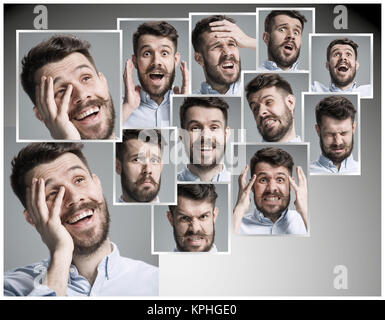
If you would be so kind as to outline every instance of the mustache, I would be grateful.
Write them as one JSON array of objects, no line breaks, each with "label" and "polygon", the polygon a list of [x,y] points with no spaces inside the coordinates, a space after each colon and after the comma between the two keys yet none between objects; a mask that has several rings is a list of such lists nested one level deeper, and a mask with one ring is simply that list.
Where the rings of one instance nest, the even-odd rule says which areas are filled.
[{"label": "mustache", "polygon": [[151,182],[154,186],[158,185],[154,179],[151,175],[146,175],[142,176],[139,180],[137,180],[136,184],[139,185],[143,184],[146,180],[150,180],[150,184]]},{"label": "mustache", "polygon": [[181,238],[181,239],[191,236],[199,236],[205,238],[206,238],[210,235],[202,231],[200,231],[194,232],[190,230],[191,231],[187,231],[183,236],[177,236],[177,238]]},{"label": "mustache", "polygon": [[226,61],[230,61],[236,63],[237,63],[240,61],[238,60],[233,56],[235,55],[224,55],[220,57],[218,65],[219,64],[221,64]]},{"label": "mustache", "polygon": [[329,148],[333,149],[337,149],[346,148],[347,146],[348,145],[344,144],[336,145],[338,144],[334,144]]},{"label": "mustache", "polygon": [[103,202],[99,202],[94,200],[89,200],[91,201],[81,203],[80,205],[75,205],[71,207],[70,208],[61,218],[61,222],[63,223],[67,221],[77,212],[84,209],[89,209],[94,211],[102,206]]},{"label": "mustache", "polygon": [[294,49],[298,49],[298,48],[295,42],[293,41],[289,41],[291,40],[287,41],[286,41],[281,44],[281,47],[283,47],[287,45],[291,45]]},{"label": "mustache", "polygon": [[150,73],[156,71],[166,74],[168,74],[167,70],[161,66],[156,66],[152,65],[148,67],[145,72],[148,73]]},{"label": "mustache", "polygon": [[75,109],[71,110],[69,114],[69,118],[71,119],[75,117],[78,113],[80,113],[85,109],[91,106],[102,106],[107,104],[108,102],[108,100],[97,98],[94,99],[85,101],[84,103],[79,103],[81,104],[76,105]]},{"label": "mustache", "polygon": [[282,199],[288,198],[288,196],[286,196],[282,193],[278,192],[264,192],[261,197],[264,198],[264,197],[273,196],[280,197]]}]

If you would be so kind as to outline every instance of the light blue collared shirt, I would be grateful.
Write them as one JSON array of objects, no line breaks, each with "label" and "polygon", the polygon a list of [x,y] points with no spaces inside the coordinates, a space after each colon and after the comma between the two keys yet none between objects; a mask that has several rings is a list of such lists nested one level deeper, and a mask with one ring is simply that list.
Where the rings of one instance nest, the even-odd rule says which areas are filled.
[{"label": "light blue collared shirt", "polygon": [[[293,143],[300,142],[302,141],[300,136],[296,136],[296,138],[286,141],[289,143]],[[262,138],[262,142],[269,142],[267,141],[266,141],[263,139]],[[277,143],[279,143],[278,141]]]},{"label": "light blue collared shirt", "polygon": [[[219,92],[215,90],[206,82],[202,82],[201,85],[200,89],[194,90],[193,94],[220,94]],[[226,96],[233,95],[242,95],[241,84],[240,78],[238,81],[231,84],[228,90],[225,94]]]},{"label": "light blue collared shirt", "polygon": [[[258,67],[257,71],[284,71],[283,69],[279,68],[275,62],[266,60]],[[291,67],[289,70],[284,70],[287,71],[299,71],[298,68],[299,61],[296,61]]]},{"label": "light blue collared shirt", "polygon": [[333,162],[323,155],[321,154],[318,160],[315,161],[310,164],[310,173],[324,173],[347,174],[359,174],[359,163],[353,159],[353,155],[351,155],[347,158],[342,161],[339,171]]},{"label": "light blue collared shirt", "polygon": [[[216,244],[213,244],[208,252],[213,253],[217,253],[218,251],[216,246],[214,245]],[[176,246],[173,251],[176,252],[181,252]]]},{"label": "light blue collared shirt", "polygon": [[[113,248],[112,252],[101,261],[97,268],[97,276],[92,286],[87,279],[80,275],[76,267],[71,264],[67,290],[67,296],[154,296],[158,295],[158,268],[140,261],[122,257],[120,256],[119,251],[116,245],[112,243]],[[56,296],[56,292],[44,285],[39,284],[39,280],[48,268],[49,264],[49,259],[28,266],[7,271],[4,275],[4,296]]]},{"label": "light blue collared shirt", "polygon": [[[201,181],[199,177],[194,174],[189,170],[187,166],[185,166],[185,168],[177,174],[177,180],[180,181]],[[223,165],[222,171],[215,175],[211,181],[212,182],[230,182],[231,180],[231,172],[227,171],[225,165]]]},{"label": "light blue collared shirt", "polygon": [[151,99],[150,95],[143,90],[140,90],[140,103],[139,107],[132,112],[128,118],[124,123],[123,128],[153,128],[168,127],[170,123],[170,94],[173,92],[170,89],[164,96],[163,102],[159,105],[153,100]]},{"label": "light blue collared shirt", "polygon": [[356,82],[352,83],[352,85],[346,89],[342,90],[330,82],[328,87],[317,81],[314,81],[312,85],[312,91],[315,92],[335,92],[344,93],[355,92],[359,92],[361,97],[370,97],[372,93],[371,92],[371,85],[365,85],[357,86]]},{"label": "light blue collared shirt", "polygon": [[[136,203],[145,203],[143,202],[128,202],[124,201],[122,197],[124,196],[122,194],[117,200],[116,202],[119,203],[135,204]],[[157,195],[154,201],[148,202],[148,204],[156,203],[160,203],[159,195],[158,197]]]},{"label": "light blue collared shirt", "polygon": [[297,211],[293,210],[286,209],[281,215],[279,219],[274,223],[270,219],[265,217],[259,210],[255,209],[254,212],[250,212],[245,214],[243,218],[239,229],[238,234],[242,235],[277,234],[291,234],[300,235],[307,234],[307,231],[305,225],[301,216]]}]

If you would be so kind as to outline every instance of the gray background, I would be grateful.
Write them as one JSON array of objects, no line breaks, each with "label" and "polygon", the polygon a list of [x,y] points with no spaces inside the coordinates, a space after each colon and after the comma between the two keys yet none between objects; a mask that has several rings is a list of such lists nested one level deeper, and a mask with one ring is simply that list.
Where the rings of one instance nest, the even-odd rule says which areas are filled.
[{"label": "gray background", "polygon": [[[302,105],[301,92],[308,91],[309,73],[280,73],[281,77],[288,81],[293,91],[293,93],[296,99],[294,116],[296,135],[301,137],[303,142],[302,125]],[[246,92],[244,89],[244,126],[246,130],[246,142],[258,142],[262,141],[262,137],[259,132],[257,128],[253,113],[251,112],[249,104],[246,97]],[[246,87],[250,81],[256,77],[259,73],[244,73],[244,87]]]},{"label": "gray background", "polygon": [[[315,114],[315,106],[324,98],[331,95],[321,94],[310,94],[306,95],[305,93],[304,98],[304,113],[305,133],[305,137],[304,141],[310,142],[310,162],[318,160],[321,151],[319,143],[319,138],[315,128],[316,121]],[[354,137],[353,157],[357,162],[361,158],[359,157],[360,137],[360,115],[358,107],[358,95],[354,94],[341,94],[345,97],[351,101],[357,111],[356,116],[357,125]]]},{"label": "gray background", "polygon": [[[161,175],[161,186],[158,195],[161,203],[176,203],[176,170],[175,149],[175,140],[176,134],[175,129],[160,129],[162,136],[165,140],[168,145],[163,147],[163,167]],[[121,188],[121,176],[117,174],[114,169],[115,181],[115,195],[114,200],[118,199],[122,193]],[[114,154],[114,160],[115,158],[115,152]]]},{"label": "gray background", "polygon": [[358,52],[357,59],[359,63],[359,68],[356,74],[355,81],[357,81],[357,85],[361,85],[372,84],[371,81],[370,67],[372,62],[371,55],[370,36],[353,36],[341,34],[332,36],[324,35],[311,35],[311,81],[318,81],[327,86],[330,84],[330,74],[328,70],[325,66],[327,59],[326,54],[329,43],[336,39],[346,37],[352,40],[358,44]]},{"label": "gray background", "polygon": [[[309,70],[309,33],[314,32],[313,27],[313,19],[311,10],[298,10],[306,17],[307,21],[304,25],[304,29],[302,35],[302,41],[300,55],[298,59],[299,63],[298,68],[300,70]],[[263,61],[267,60],[267,47],[262,37],[264,30],[264,22],[266,17],[270,12],[272,10],[260,10],[258,19],[258,28],[259,40],[257,44],[258,56],[258,67]],[[295,10],[295,8],[287,6],[288,10]],[[301,9],[305,6],[300,6]]]},{"label": "gray background", "polygon": [[[120,112],[121,108],[120,81],[120,37],[118,32],[72,32],[70,30],[64,34],[72,34],[83,40],[89,41],[91,45],[90,52],[94,59],[98,72],[102,72],[107,80],[109,88],[114,104],[116,114],[115,127],[115,133],[118,138],[120,137]],[[22,87],[19,76],[18,86],[19,94],[19,140],[52,140],[50,133],[43,123],[36,118],[33,109],[33,103]],[[42,41],[60,32],[40,32],[19,32],[19,75],[22,71],[21,62],[30,49]]]},{"label": "gray background", "polygon": [[[282,149],[289,153],[293,157],[294,163],[293,171],[292,175],[295,179],[296,183],[298,183],[298,179],[296,173],[296,166],[301,166],[304,171],[305,175],[308,176],[308,160],[308,148],[306,144],[296,145],[298,144],[281,144],[266,143],[262,144],[234,145],[234,154],[239,156],[237,164],[239,165],[233,170],[232,183],[232,207],[233,209],[237,201],[238,191],[238,180],[239,174],[244,168],[246,164],[250,165],[250,160],[256,151],[266,147],[274,147]],[[295,201],[295,192],[293,189],[291,192],[291,199],[290,203],[289,208],[295,210],[294,199]],[[255,210],[254,197],[252,192],[250,206],[248,212]],[[249,181],[251,174],[249,169],[246,181]],[[312,212],[308,211],[309,221],[310,223],[311,217],[311,213]],[[309,229],[311,228],[311,224],[309,223]],[[246,158],[243,157],[246,155]]]},{"label": "gray background", "polygon": [[[117,26],[122,30],[122,34],[123,42],[122,40],[123,50],[123,57],[122,61],[124,70],[125,63],[128,58],[132,59],[133,51],[133,42],[132,37],[135,32],[140,24],[151,21],[160,20],[164,20],[173,26],[177,30],[178,34],[178,51],[181,55],[181,59],[180,61],[184,60],[188,63],[189,58],[188,55],[188,32],[189,26],[187,16],[185,21],[166,19],[161,19],[157,18],[152,20],[147,20],[139,18],[137,21],[133,20],[120,20],[120,26]],[[180,64],[176,66],[175,72],[175,76],[174,85],[181,88],[182,84],[182,75],[179,68]],[[134,68],[133,75],[134,82],[136,85],[140,85],[137,74],[136,68]],[[124,90],[124,86],[122,86],[122,90]]]},{"label": "gray background", "polygon": [[[229,229],[228,231],[229,210],[228,206],[229,188],[228,184],[215,184],[216,190],[218,197],[216,201],[216,207],[218,207],[219,212],[215,224],[215,237],[214,242],[219,252],[228,252],[228,241]],[[176,246],[173,234],[173,229],[166,215],[169,206],[154,206],[153,225],[154,232],[153,243],[154,252],[158,253],[163,252],[172,252]]]},{"label": "gray background", "polygon": [[[122,256],[141,260],[158,266],[158,258],[150,254],[151,250],[151,206],[136,206],[126,207],[113,206],[112,191],[113,147],[111,143],[90,143],[85,144],[83,149],[91,170],[99,177],[102,183],[103,192],[109,205],[109,210],[111,219],[110,234],[111,241],[116,243]],[[11,160],[27,143],[15,143],[15,136],[12,128],[6,128],[5,133],[5,139],[7,143],[7,151],[4,158],[4,175],[5,179],[4,196],[7,200],[4,205],[4,271],[36,262],[49,257],[49,252],[38,233],[25,219],[23,213],[24,209],[21,203],[12,191],[9,181],[11,170]]]},{"label": "gray background", "polygon": [[[226,14],[226,11],[220,11],[223,13],[218,13],[218,11],[211,14],[207,15],[192,14],[190,37],[191,39],[191,34],[197,22],[211,15],[220,14],[224,13],[231,18],[235,19],[238,27],[245,33],[252,38],[256,38],[256,19],[255,15],[243,14],[245,15],[240,14],[236,15]],[[201,82],[206,81],[202,67],[195,61],[194,56],[194,50],[191,42],[191,52],[190,50],[191,58],[191,83],[192,93],[195,90],[200,88]],[[243,48],[239,48],[240,57],[241,61],[241,70],[256,70],[256,54],[255,50]]]},{"label": "gray background", "polygon": [[[232,142],[236,142],[241,141],[241,133],[239,129],[241,129],[242,109],[241,97],[231,96],[220,96],[229,105],[228,114],[228,126],[232,129],[231,134],[227,142],[226,154],[225,161],[225,165],[227,159],[230,159],[231,151],[230,146]],[[180,128],[180,120],[179,111],[182,104],[186,96],[172,96],[172,122],[173,126]],[[185,164],[189,164],[189,158],[187,157],[183,143],[178,139],[178,172],[184,168]]]},{"label": "gray background", "polygon": [[[348,11],[349,26],[345,33],[374,33],[374,100],[361,100],[362,154],[362,176],[309,176],[309,211],[311,215],[311,237],[245,237],[231,236],[230,255],[177,255],[163,255],[159,257],[161,295],[186,297],[197,296],[235,296],[239,297],[256,296],[376,296],[381,295],[381,97],[381,9],[380,5],[360,4],[346,4]],[[189,12],[218,12],[218,4],[120,5],[47,5],[49,16],[49,29],[116,29],[116,18],[124,16],[134,18],[140,16],[159,17],[188,17]],[[4,5],[4,74],[8,75],[4,86],[4,124],[15,133],[16,61],[16,29],[33,29],[34,5]],[[316,33],[335,33],[333,22],[336,16],[333,12],[335,5],[313,4],[301,4],[297,7],[316,7]],[[345,265],[348,270],[348,290],[338,290],[333,287],[335,276],[333,270],[336,265]],[[220,10],[224,12],[255,12],[256,6],[271,8],[271,4],[238,4],[220,4]],[[5,237],[4,248],[6,261],[9,252],[18,251],[30,238],[21,231],[14,242]],[[15,134],[10,141],[4,140],[4,154],[13,153],[11,145],[15,140]],[[11,198],[4,197],[3,214],[8,211]],[[143,233],[151,223],[148,218],[148,224],[136,228]],[[204,272],[196,272],[196,266],[205,266]],[[4,189],[9,184],[8,178],[4,173]],[[111,173],[110,166],[105,164],[104,169]],[[22,212],[13,211],[9,213],[22,215]],[[320,53],[319,59],[324,59],[324,54]],[[4,166],[8,163],[5,157]]]}]

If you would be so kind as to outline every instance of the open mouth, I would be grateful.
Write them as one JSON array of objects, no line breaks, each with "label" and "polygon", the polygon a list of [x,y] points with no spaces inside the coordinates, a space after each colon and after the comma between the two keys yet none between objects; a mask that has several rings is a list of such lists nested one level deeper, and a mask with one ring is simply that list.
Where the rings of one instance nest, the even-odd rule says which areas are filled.
[{"label": "open mouth", "polygon": [[281,199],[281,197],[279,196],[268,196],[263,199],[268,202],[273,202],[280,201]]},{"label": "open mouth", "polygon": [[150,73],[149,76],[151,80],[155,81],[159,81],[163,79],[164,77],[164,73],[158,72],[153,72],[155,73]]},{"label": "open mouth", "polygon": [[341,72],[347,72],[349,69],[350,68],[346,65],[339,65],[337,68],[338,71]]},{"label": "open mouth", "polygon": [[80,121],[88,120],[93,119],[99,114],[100,110],[100,106],[94,106],[82,112],[75,116],[75,120]]},{"label": "open mouth", "polygon": [[284,51],[288,53],[292,53],[295,49],[295,45],[292,43],[287,43],[283,44]]},{"label": "open mouth", "polygon": [[93,216],[94,213],[93,210],[89,209],[87,209],[78,214],[73,215],[73,216],[65,222],[71,225],[77,225],[83,223],[81,222],[86,222],[90,220]]},{"label": "open mouth", "polygon": [[275,119],[271,118],[266,118],[268,119],[264,119],[262,122],[263,127],[267,129],[273,127],[275,125],[276,121]]}]

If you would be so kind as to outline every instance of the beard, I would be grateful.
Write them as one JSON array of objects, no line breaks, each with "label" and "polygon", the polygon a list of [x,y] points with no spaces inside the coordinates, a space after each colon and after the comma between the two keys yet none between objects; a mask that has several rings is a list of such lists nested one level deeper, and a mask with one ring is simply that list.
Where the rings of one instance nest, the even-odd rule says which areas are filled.
[{"label": "beard", "polygon": [[[194,233],[192,230],[188,231],[183,235],[179,235],[174,225],[173,229],[173,233],[175,242],[178,250],[182,252],[206,252],[210,250],[214,242],[215,234],[214,222],[213,224],[213,230],[212,234],[207,234],[207,233],[203,231],[199,231]],[[201,249],[199,249],[199,246],[193,247],[195,246],[189,247],[186,243],[185,245],[183,240],[187,237],[190,237],[193,236],[201,237],[206,240],[206,245]]]},{"label": "beard", "polygon": [[295,55],[287,57],[283,54],[280,53],[280,48],[286,45],[289,42],[285,42],[281,44],[276,44],[274,43],[272,38],[270,37],[268,44],[268,55],[269,59],[273,61],[279,66],[283,68],[288,68],[290,67],[297,61],[300,54],[300,48],[297,48],[296,44],[292,42],[293,47],[295,47],[292,49],[298,51]]},{"label": "beard", "polygon": [[[198,139],[191,145],[189,155],[190,163],[200,170],[205,171],[209,171],[214,168],[221,163],[225,153],[226,149],[226,145],[218,143],[210,139],[205,140],[203,139]],[[211,159],[206,157],[202,157],[201,153],[201,149],[205,147],[212,148],[214,155]]]},{"label": "beard", "polygon": [[[321,150],[323,155],[330,160],[335,164],[339,164],[344,160],[350,156],[352,152],[354,144],[354,136],[352,136],[352,139],[351,144],[342,144],[336,145],[338,144],[333,144],[329,147],[326,147],[323,142],[321,138],[320,140],[320,144]],[[343,147],[346,151],[344,153],[337,155],[331,151],[334,149],[338,149]]]},{"label": "beard", "polygon": [[70,119],[74,119],[75,115],[80,113],[84,109],[90,106],[100,106],[99,112],[105,111],[105,119],[103,123],[99,123],[89,126],[85,132],[83,132],[81,127],[76,127],[76,119],[73,125],[78,129],[81,139],[89,139],[100,140],[109,139],[112,135],[114,130],[114,126],[116,114],[115,113],[113,101],[111,96],[109,93],[109,98],[105,100],[99,98],[91,100],[86,101],[86,103],[79,105],[73,110],[70,112],[69,117]]},{"label": "beard", "polygon": [[[124,193],[131,199],[135,202],[152,202],[158,195],[161,183],[161,177],[158,183],[154,180],[152,176],[149,175],[145,176],[141,176],[140,179],[135,182],[129,182],[128,176],[123,167],[122,166],[121,177],[121,186]],[[154,187],[153,189],[147,187],[145,188],[140,188],[141,184],[146,180],[150,180]]]},{"label": "beard", "polygon": [[344,87],[352,83],[356,75],[356,67],[354,67],[354,69],[350,64],[350,68],[353,68],[351,75],[347,78],[344,80],[338,78],[338,76],[332,67],[329,67],[329,72],[331,79],[331,81],[335,86],[340,87]]},{"label": "beard", "polygon": [[105,197],[102,202],[98,202],[93,200],[83,203],[77,206],[72,206],[65,216],[61,217],[62,223],[68,220],[71,215],[80,210],[85,209],[89,209],[93,210],[94,214],[99,214],[101,220],[100,231],[95,231],[95,228],[91,228],[86,230],[82,233],[82,239],[77,238],[76,236],[70,233],[74,243],[74,255],[81,255],[85,256],[90,255],[97,251],[106,240],[108,236],[109,231],[110,217]]},{"label": "beard", "polygon": [[[204,66],[205,73],[207,78],[207,82],[213,83],[222,86],[226,85],[230,85],[238,81],[240,77],[241,71],[241,63],[240,59],[238,60],[233,56],[231,55],[230,57],[226,56],[221,57],[220,60],[216,66],[212,66],[207,60],[204,55],[202,55]],[[233,65],[238,65],[238,73],[233,76],[228,78],[223,76],[217,69],[225,61],[231,61],[235,64]]]},{"label": "beard", "polygon": [[263,213],[265,217],[270,218],[270,219],[275,217],[277,220],[281,215],[288,207],[290,203],[290,193],[286,196],[279,192],[269,193],[271,192],[266,192],[262,194],[261,198],[263,198],[270,195],[271,196],[279,196],[282,200],[283,198],[282,204],[275,209],[274,210],[272,209],[261,206],[258,205],[256,201],[255,202],[256,207],[259,211]]},{"label": "beard", "polygon": [[[265,141],[270,142],[278,142],[292,129],[293,125],[293,116],[289,109],[290,108],[285,107],[285,111],[282,117],[271,116],[267,116],[263,118],[258,119],[257,127],[259,132]],[[274,127],[272,128],[266,128],[262,126],[262,122],[267,118],[272,118],[277,121],[280,121],[280,125],[276,131]]]},{"label": "beard", "polygon": [[138,70],[137,75],[142,88],[152,97],[155,98],[162,98],[171,89],[174,82],[175,76],[175,64],[171,72],[167,72],[166,68],[161,67],[151,66],[145,71],[145,75],[155,71],[163,73],[164,77],[168,78],[168,80],[163,86],[156,88],[152,86],[149,85],[145,80],[145,78]]}]

